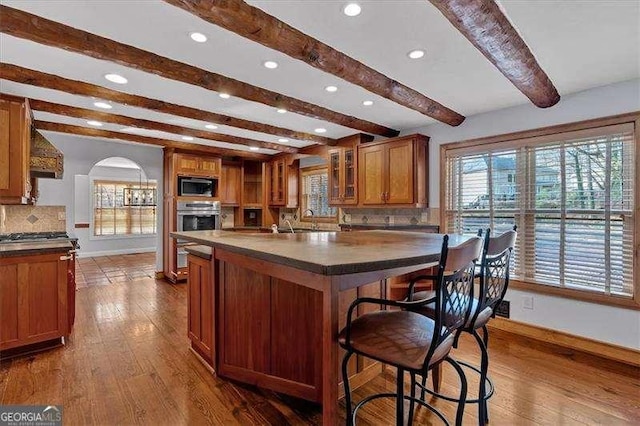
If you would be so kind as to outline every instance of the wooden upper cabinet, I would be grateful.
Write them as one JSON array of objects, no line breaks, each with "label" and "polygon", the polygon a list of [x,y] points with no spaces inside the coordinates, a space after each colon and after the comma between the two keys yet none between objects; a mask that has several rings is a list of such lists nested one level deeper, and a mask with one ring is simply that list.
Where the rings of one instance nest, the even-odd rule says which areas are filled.
[{"label": "wooden upper cabinet", "polygon": [[175,168],[177,174],[190,176],[191,175],[196,176],[219,177],[221,172],[221,159],[216,157],[202,157],[190,154],[176,154],[176,163]]},{"label": "wooden upper cabinet", "polygon": [[360,205],[367,206],[374,206],[391,205],[405,207],[426,207],[428,203],[428,174],[427,170],[428,156],[428,137],[421,135],[412,135],[404,137],[359,147],[358,161]]},{"label": "wooden upper cabinet", "polygon": [[356,179],[357,167],[357,158],[355,145],[348,147],[341,147],[333,148],[328,150],[329,166],[329,204],[334,206],[351,205],[357,204],[358,199]]},{"label": "wooden upper cabinet", "polygon": [[31,183],[29,170],[31,138],[31,113],[27,99],[5,95],[1,95],[0,100],[0,204],[27,204],[31,197]]},{"label": "wooden upper cabinet", "polygon": [[237,206],[240,204],[241,192],[242,168],[241,164],[222,164],[222,169],[220,181],[220,200],[222,205],[233,206]]},{"label": "wooden upper cabinet", "polygon": [[268,166],[269,184],[269,200],[268,204],[272,206],[278,206],[290,208],[296,208],[298,205],[298,184],[299,160],[293,161],[287,156],[271,161]]}]

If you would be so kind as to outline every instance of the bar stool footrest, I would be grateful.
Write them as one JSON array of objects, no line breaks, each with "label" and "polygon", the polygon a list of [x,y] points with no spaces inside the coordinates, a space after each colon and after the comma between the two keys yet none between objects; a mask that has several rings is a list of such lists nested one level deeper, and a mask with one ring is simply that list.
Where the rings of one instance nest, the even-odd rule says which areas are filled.
[{"label": "bar stool footrest", "polygon": [[[352,416],[352,420],[351,424],[355,425],[356,416],[359,409],[366,404],[376,399],[383,398],[392,398],[397,399],[397,395],[394,393],[380,393],[378,394],[370,395],[357,403],[353,411]],[[403,395],[404,400],[412,401],[426,408],[437,416],[446,426],[450,426],[450,424],[441,412],[434,407],[421,400],[418,398],[412,398],[411,396]]]},{"label": "bar stool footrest", "polygon": [[[415,383],[419,388],[424,390],[426,393],[451,402],[459,402],[459,398],[454,397],[446,395],[440,393],[423,386],[421,383]],[[485,389],[487,385],[489,389],[484,398],[484,401],[486,401],[492,397],[494,393],[494,387],[493,383],[487,375],[485,382]],[[461,361],[457,361],[458,364],[468,368],[480,374],[482,373],[479,368],[475,366],[465,362]],[[465,403],[479,403],[481,398],[476,398],[474,399],[465,399]]]}]

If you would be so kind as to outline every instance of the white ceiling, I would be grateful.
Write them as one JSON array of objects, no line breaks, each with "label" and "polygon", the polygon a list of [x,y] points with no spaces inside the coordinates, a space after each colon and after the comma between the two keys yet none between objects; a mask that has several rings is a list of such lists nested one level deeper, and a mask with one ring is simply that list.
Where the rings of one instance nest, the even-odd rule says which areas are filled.
[{"label": "white ceiling", "polygon": [[[425,126],[434,120],[282,54],[229,32],[159,0],[118,1],[108,0],[0,0],[2,4],[22,10],[296,98],[400,130]],[[528,102],[526,98],[501,74],[426,0],[384,1],[359,1],[363,10],[359,17],[349,18],[341,13],[346,1],[249,0],[249,2],[293,26],[466,116]],[[562,95],[611,83],[640,77],[640,1],[582,1],[578,0],[548,1],[501,0],[502,6]],[[0,38],[0,57],[2,61],[135,94],[241,118],[310,133],[317,127],[327,128],[326,136],[335,138],[353,134],[356,130],[292,113],[279,114],[272,107],[236,98],[222,100],[216,93],[194,86],[2,34]],[[93,109],[92,99],[2,80],[0,85],[1,92]],[[204,122],[123,105],[114,104],[113,113],[202,129]],[[220,125],[218,132],[278,143],[276,136]],[[87,126],[85,121],[36,112],[35,118]],[[129,79],[127,86],[106,82],[102,75],[112,72],[120,73]],[[209,41],[203,44],[193,42],[188,36],[193,30],[207,34]],[[423,59],[409,60],[405,54],[415,48],[425,49],[427,53]],[[247,150],[242,146],[197,139],[196,143]],[[269,71],[261,65],[266,60],[276,60],[280,67]],[[289,141],[289,146],[309,146],[309,141]],[[323,90],[326,85],[335,85],[340,89],[334,94]],[[363,107],[362,100],[374,100],[374,106]],[[163,138],[181,140],[176,135],[161,134]],[[120,130],[123,126],[105,125],[105,129]]]}]

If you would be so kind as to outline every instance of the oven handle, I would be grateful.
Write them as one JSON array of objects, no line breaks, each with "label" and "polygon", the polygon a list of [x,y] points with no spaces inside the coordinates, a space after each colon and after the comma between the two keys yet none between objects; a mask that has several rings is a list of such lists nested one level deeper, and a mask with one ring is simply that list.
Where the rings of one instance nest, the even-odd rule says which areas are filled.
[{"label": "oven handle", "polygon": [[218,210],[212,211],[214,210],[194,210],[192,211],[178,211],[175,213],[179,216],[192,215],[210,215],[214,216],[216,215],[220,215],[220,211]]}]

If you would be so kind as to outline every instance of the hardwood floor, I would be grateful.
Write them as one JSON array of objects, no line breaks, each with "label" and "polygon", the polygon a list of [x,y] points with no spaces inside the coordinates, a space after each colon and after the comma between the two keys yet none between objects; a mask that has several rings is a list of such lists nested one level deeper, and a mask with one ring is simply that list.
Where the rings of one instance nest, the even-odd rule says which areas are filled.
[{"label": "hardwood floor", "polygon": [[[37,354],[0,362],[0,404],[63,404],[65,425],[191,424],[261,424],[321,424],[321,411],[318,405],[253,387],[230,382],[212,375],[191,353],[186,335],[186,287],[146,278],[133,281],[109,280],[109,285],[88,285],[77,292],[77,314],[75,328],[66,346]],[[594,357],[552,346],[539,344],[498,331],[491,333],[490,352],[490,373],[497,387],[496,393],[490,401],[490,417],[492,425],[567,424],[640,424],[640,370]],[[378,400],[360,411],[358,425],[392,424],[394,420],[394,401]],[[395,384],[394,372],[389,370],[353,394],[356,401],[374,392],[393,391]],[[465,337],[453,356],[476,363],[478,353],[471,339]],[[106,275],[112,265],[127,263],[133,277],[133,260],[103,259],[97,257],[94,261]],[[455,392],[458,383],[452,370],[444,368],[443,391]],[[426,409],[418,409],[415,424],[440,424]],[[477,424],[476,405],[467,405],[464,424]],[[454,419],[454,405],[439,400],[434,403],[450,419]],[[470,385],[474,390],[478,381],[470,376]]]}]

